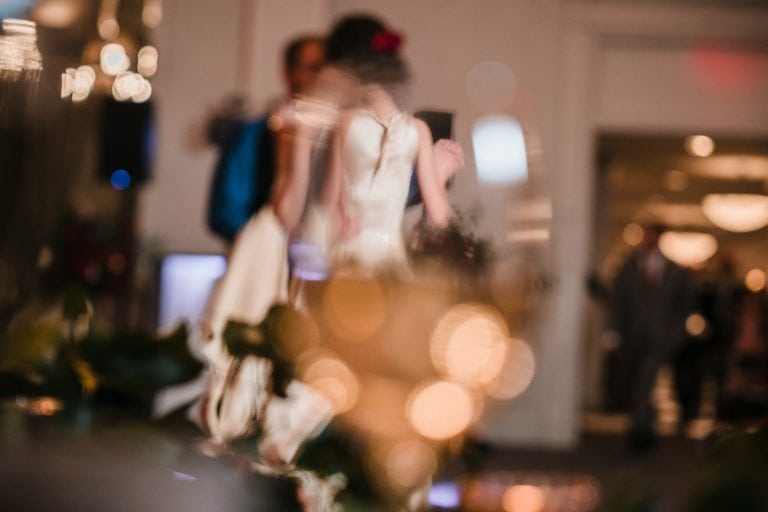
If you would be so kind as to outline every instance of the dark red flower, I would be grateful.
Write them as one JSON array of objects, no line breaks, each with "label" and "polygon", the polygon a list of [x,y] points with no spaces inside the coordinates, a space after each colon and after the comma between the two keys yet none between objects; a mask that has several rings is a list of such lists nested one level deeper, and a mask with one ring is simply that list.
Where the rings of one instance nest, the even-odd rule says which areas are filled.
[{"label": "dark red flower", "polygon": [[393,54],[397,52],[402,44],[403,40],[401,35],[393,31],[387,30],[383,30],[375,35],[372,40],[372,47],[376,53],[382,53]]}]

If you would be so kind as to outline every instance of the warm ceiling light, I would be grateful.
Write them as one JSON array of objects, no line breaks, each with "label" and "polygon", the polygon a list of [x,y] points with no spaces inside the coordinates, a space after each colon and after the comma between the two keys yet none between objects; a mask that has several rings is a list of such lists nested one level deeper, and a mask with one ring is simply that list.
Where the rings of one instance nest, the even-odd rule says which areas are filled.
[{"label": "warm ceiling light", "polygon": [[711,155],[715,148],[715,144],[712,138],[704,135],[694,135],[686,138],[685,143],[685,149],[690,155],[700,157],[706,157]]},{"label": "warm ceiling light", "polygon": [[708,220],[718,227],[725,230],[738,233],[755,231],[768,225],[768,196],[759,194],[708,194],[703,199],[701,204],[702,210]]},{"label": "warm ceiling light", "polygon": [[111,41],[117,38],[120,32],[120,28],[119,24],[115,18],[107,18],[99,22],[98,27],[98,32],[101,37],[106,41]]},{"label": "warm ceiling light", "polygon": [[745,279],[745,285],[749,290],[753,292],[757,292],[765,288],[766,284],[766,274],[762,270],[758,269],[752,269],[746,274]]},{"label": "warm ceiling light", "polygon": [[639,245],[642,241],[644,234],[643,227],[636,223],[629,223],[623,230],[622,235],[623,239],[627,244],[631,246],[635,246]]},{"label": "warm ceiling light", "polygon": [[718,247],[718,243],[714,236],[706,233],[669,231],[662,234],[659,240],[659,248],[664,255],[671,260],[683,266],[694,266],[704,262],[714,255]]}]

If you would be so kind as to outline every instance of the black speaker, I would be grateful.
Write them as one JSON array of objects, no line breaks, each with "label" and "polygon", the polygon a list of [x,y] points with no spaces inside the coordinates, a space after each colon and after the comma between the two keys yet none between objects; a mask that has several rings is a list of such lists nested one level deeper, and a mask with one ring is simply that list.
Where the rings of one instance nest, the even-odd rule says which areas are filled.
[{"label": "black speaker", "polygon": [[131,185],[139,184],[149,179],[154,142],[153,115],[153,105],[149,101],[141,103],[120,102],[110,98],[105,101],[102,114],[101,155],[99,172],[101,176],[111,181],[115,188],[121,189]]},{"label": "black speaker", "polygon": [[451,139],[453,134],[453,119],[454,115],[452,112],[431,110],[420,110],[414,113],[414,117],[418,118],[424,121],[429,127],[434,141],[441,139]]}]

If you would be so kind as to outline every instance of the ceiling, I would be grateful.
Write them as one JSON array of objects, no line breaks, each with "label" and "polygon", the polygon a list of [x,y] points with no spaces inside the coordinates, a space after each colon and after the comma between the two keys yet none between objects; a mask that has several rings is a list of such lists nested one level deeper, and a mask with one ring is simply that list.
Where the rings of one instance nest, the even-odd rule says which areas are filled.
[{"label": "ceiling", "polygon": [[768,269],[768,227],[745,233],[728,232],[713,225],[703,213],[701,202],[705,195],[713,193],[731,193],[768,194],[768,138],[712,137],[716,147],[709,157],[690,156],[685,149],[686,135],[648,135],[628,133],[602,134],[598,139],[595,214],[595,262],[604,276],[611,276],[617,271],[633,243],[627,235],[640,229],[630,224],[662,223],[675,231],[688,231],[712,234],[717,242],[719,256],[710,260],[729,258],[743,275],[755,268]]},{"label": "ceiling", "polygon": [[690,156],[685,149],[686,136],[611,134],[600,137],[598,158],[603,192],[612,217],[612,223],[618,228],[632,222],[661,222],[674,228],[719,231],[704,216],[699,205],[704,195],[712,193],[740,193],[765,194],[768,190],[768,139],[730,138],[712,137],[716,148],[710,157]]}]

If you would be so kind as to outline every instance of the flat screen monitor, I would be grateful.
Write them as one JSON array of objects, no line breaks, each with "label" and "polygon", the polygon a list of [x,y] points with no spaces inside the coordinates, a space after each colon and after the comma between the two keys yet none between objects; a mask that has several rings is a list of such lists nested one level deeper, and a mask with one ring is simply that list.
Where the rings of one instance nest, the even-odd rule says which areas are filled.
[{"label": "flat screen monitor", "polygon": [[215,282],[223,275],[226,268],[226,258],[220,254],[171,253],[162,258],[160,265],[158,327],[162,331],[167,331],[173,329],[181,322],[186,322],[191,326],[197,325],[202,317]]}]

